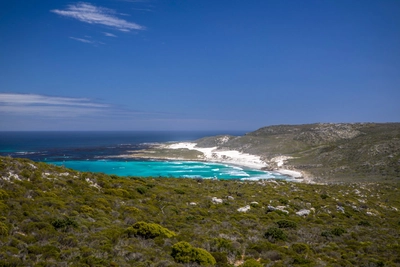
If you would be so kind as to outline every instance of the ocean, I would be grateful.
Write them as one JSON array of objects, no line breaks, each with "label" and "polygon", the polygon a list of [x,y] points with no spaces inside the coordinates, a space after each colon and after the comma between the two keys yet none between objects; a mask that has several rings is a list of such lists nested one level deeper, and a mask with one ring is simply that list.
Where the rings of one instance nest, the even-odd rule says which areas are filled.
[{"label": "ocean", "polygon": [[220,163],[189,161],[172,161],[148,160],[116,157],[127,154],[131,151],[144,149],[156,143],[194,141],[202,137],[226,134],[237,136],[245,135],[245,132],[235,131],[226,132],[208,131],[140,131],[112,132],[106,131],[102,132],[0,132],[0,156],[9,156],[29,159],[39,162],[44,162],[81,171],[99,172],[121,176],[150,177],[202,178],[233,179],[250,180],[267,179],[271,178],[278,179],[288,179],[288,177],[280,174]]}]

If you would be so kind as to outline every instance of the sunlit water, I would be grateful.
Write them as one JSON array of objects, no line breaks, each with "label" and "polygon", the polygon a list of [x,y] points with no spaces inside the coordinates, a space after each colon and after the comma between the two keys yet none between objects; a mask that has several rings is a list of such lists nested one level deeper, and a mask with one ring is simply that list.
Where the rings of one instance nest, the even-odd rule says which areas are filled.
[{"label": "sunlit water", "polygon": [[120,155],[128,154],[132,151],[147,148],[150,143],[156,143],[172,141],[192,141],[203,137],[223,134],[240,135],[245,134],[238,132],[189,132],[182,132],[0,132],[0,155],[7,156],[28,158],[35,161],[48,163],[69,168],[80,171],[98,172],[123,176],[150,177],[204,178],[231,179],[242,179],[253,180],[274,178],[279,179],[289,179],[289,177],[275,173],[218,163],[187,161],[170,161],[136,160],[129,158],[119,158]]},{"label": "sunlit water", "polygon": [[259,170],[250,169],[242,167],[223,164],[206,162],[184,161],[126,161],[104,160],[89,160],[85,161],[49,161],[49,163],[81,171],[100,172],[108,174],[113,174],[121,176],[157,177],[195,178],[239,179],[254,180],[275,178],[276,179],[287,179],[288,177],[274,173],[267,172]]}]

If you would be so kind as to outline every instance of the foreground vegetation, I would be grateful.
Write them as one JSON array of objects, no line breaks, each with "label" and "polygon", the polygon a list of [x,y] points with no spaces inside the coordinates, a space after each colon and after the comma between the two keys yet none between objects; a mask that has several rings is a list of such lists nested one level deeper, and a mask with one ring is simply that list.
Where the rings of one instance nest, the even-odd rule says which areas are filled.
[{"label": "foreground vegetation", "polygon": [[396,182],[388,183],[363,183],[322,185],[269,181],[251,182],[162,178],[125,178],[92,173],[84,173],[23,159],[0,157],[0,266],[212,266],[400,266],[400,184]]}]

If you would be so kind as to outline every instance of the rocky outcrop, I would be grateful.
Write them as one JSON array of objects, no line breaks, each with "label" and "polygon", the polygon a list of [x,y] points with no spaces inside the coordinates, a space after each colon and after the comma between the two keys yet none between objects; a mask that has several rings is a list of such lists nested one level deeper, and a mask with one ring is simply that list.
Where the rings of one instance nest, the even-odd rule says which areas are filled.
[{"label": "rocky outcrop", "polygon": [[301,216],[305,216],[309,215],[311,211],[306,209],[303,209],[301,210],[297,212],[296,211],[296,215]]},{"label": "rocky outcrop", "polygon": [[294,140],[298,140],[313,146],[318,145],[325,144],[347,139],[351,139],[356,137],[363,133],[356,129],[362,127],[362,124],[318,124],[313,127],[307,131],[303,131],[297,134],[294,138]]}]

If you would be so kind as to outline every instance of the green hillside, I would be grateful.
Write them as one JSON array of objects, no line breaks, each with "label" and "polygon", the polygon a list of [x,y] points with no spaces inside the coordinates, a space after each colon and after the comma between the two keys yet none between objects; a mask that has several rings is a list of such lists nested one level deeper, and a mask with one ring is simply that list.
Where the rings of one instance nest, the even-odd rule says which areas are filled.
[{"label": "green hillside", "polygon": [[400,266],[400,184],[396,182],[386,183],[356,183],[323,185],[294,183],[278,181],[248,182],[192,179],[152,178],[125,178],[92,173],[84,173],[27,160],[0,157],[0,266],[225,266]]},{"label": "green hillside", "polygon": [[321,123],[317,124],[268,126],[247,134],[241,137],[228,136],[224,138],[220,136],[205,138],[198,140],[198,146],[208,147],[217,146],[221,149],[233,149],[248,153],[262,156],[270,165],[270,170],[276,167],[271,159],[277,156],[287,156],[294,157],[285,163],[285,168],[300,170],[313,178],[315,182],[324,182],[391,181],[400,179],[400,123],[356,123],[326,124]]}]

